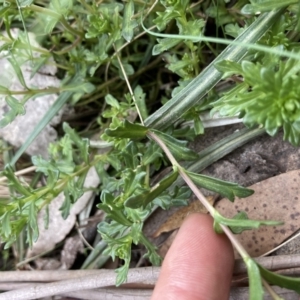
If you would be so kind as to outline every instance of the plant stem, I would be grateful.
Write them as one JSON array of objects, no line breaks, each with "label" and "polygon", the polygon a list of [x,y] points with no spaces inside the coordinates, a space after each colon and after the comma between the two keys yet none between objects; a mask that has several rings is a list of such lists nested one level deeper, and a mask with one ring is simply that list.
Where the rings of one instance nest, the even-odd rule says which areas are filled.
[{"label": "plant stem", "polygon": [[3,95],[30,95],[34,96],[34,95],[43,93],[44,94],[50,94],[59,93],[61,92],[61,88],[57,88],[51,87],[53,88],[37,89],[31,89],[23,91],[13,91],[7,90],[9,91],[3,91],[1,90],[0,94]]},{"label": "plant stem", "polygon": [[281,298],[272,288],[266,280],[262,278],[262,282],[264,286],[273,299],[274,300],[284,300],[284,298]]},{"label": "plant stem", "polygon": [[[216,211],[214,207],[210,204],[202,193],[199,189],[186,173],[183,167],[181,167],[163,141],[154,133],[149,131],[147,135],[157,142],[158,144],[163,150],[174,167],[177,167],[180,175],[196,196],[201,202],[213,218]],[[239,253],[244,260],[251,257],[249,255],[227,226],[220,224],[221,227],[233,245]]]},{"label": "plant stem", "polygon": [[[135,98],[133,91],[130,84],[126,73],[122,63],[119,56],[117,52],[116,53],[117,59],[121,69],[123,75],[125,80],[131,96],[136,108],[138,114],[142,125],[144,125],[144,123],[140,109]],[[114,48],[115,50],[115,45]]]},{"label": "plant stem", "polygon": [[[18,176],[26,174],[32,172],[36,170],[36,166],[32,166],[27,168],[26,168],[18,171],[14,173],[16,175],[14,176]],[[3,176],[4,177],[0,177],[0,183],[3,182],[5,182],[7,179],[7,177]]]},{"label": "plant stem", "polygon": [[160,138],[154,133],[150,131],[148,131],[147,136],[154,140],[162,149],[165,153],[173,166],[174,167],[180,167],[178,163],[168,148]]}]

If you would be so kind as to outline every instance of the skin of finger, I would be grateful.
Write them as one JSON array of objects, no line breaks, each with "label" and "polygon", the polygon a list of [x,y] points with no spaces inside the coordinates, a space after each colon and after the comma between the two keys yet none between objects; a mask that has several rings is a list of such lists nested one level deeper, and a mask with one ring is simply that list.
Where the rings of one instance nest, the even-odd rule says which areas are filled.
[{"label": "skin of finger", "polygon": [[229,299],[231,277],[234,263],[234,259],[233,250],[231,244],[225,235],[219,235],[214,232],[213,227],[213,221],[210,216],[201,214],[191,214],[185,221],[181,227],[175,239],[164,260],[159,278],[152,296],[152,300],[164,299],[205,300],[216,300]]}]

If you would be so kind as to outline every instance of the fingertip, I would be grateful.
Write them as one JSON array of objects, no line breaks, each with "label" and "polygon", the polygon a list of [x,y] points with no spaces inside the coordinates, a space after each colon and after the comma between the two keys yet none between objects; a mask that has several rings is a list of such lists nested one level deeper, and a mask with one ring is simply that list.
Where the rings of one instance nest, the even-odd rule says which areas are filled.
[{"label": "fingertip", "polygon": [[191,214],[182,225],[174,241],[165,258],[159,279],[155,288],[152,299],[161,299],[163,294],[163,299],[172,299],[176,296],[180,298],[180,294],[185,300],[200,299],[228,299],[232,271],[234,260],[232,247],[226,236],[216,234],[213,229],[213,220],[209,215],[197,214]]}]

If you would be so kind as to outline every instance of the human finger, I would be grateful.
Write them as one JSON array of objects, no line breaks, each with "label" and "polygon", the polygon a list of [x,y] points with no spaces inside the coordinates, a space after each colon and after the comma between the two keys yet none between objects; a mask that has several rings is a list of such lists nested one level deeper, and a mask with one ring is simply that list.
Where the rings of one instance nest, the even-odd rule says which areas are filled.
[{"label": "human finger", "polygon": [[229,298],[230,286],[234,260],[233,252],[231,244],[225,235],[219,235],[214,232],[213,227],[213,220],[209,215],[197,214],[192,214],[186,220],[181,227],[175,239],[164,260],[159,278],[152,296],[152,300],[164,299],[205,300],[220,300]]}]

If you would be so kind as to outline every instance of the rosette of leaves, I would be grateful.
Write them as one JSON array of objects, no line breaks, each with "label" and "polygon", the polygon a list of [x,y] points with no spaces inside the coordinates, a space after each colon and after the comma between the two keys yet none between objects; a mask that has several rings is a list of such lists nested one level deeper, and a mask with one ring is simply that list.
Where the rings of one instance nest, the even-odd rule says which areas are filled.
[{"label": "rosette of leaves", "polygon": [[240,64],[232,61],[221,61],[216,64],[217,69],[224,73],[224,77],[228,77],[234,74],[242,77],[241,82],[237,84],[234,88],[227,92],[217,101],[213,103],[212,114],[218,111],[222,115],[230,116],[239,115],[247,126],[252,126],[259,125],[264,127],[268,134],[274,136],[282,126],[284,133],[284,139],[289,141],[293,146],[300,145],[300,79],[299,75],[300,67],[300,63],[292,59],[285,59],[279,60],[274,57],[270,57],[267,64],[263,64],[259,62],[255,63],[248,61],[244,61]]}]

